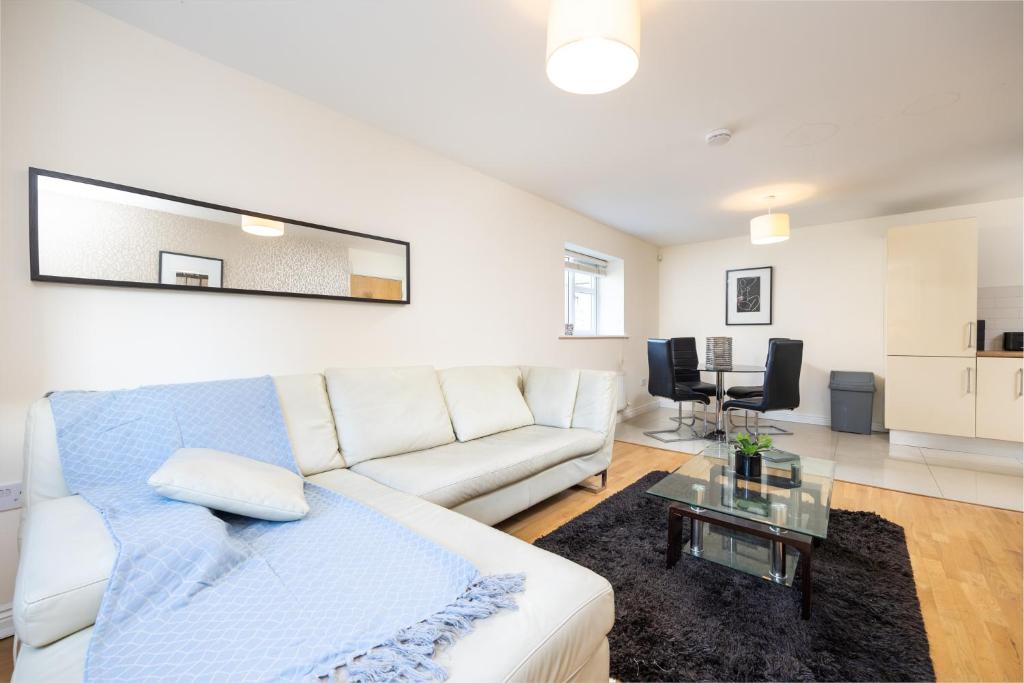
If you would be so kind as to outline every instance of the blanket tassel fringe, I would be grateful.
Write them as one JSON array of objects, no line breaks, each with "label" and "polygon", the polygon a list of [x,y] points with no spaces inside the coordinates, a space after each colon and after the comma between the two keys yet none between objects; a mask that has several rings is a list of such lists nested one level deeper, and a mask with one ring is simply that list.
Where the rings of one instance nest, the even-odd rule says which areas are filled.
[{"label": "blanket tassel fringe", "polygon": [[420,682],[447,679],[447,671],[433,660],[435,649],[449,646],[460,636],[471,630],[473,621],[491,616],[499,609],[515,609],[516,605],[512,594],[523,591],[525,578],[523,574],[507,574],[479,577],[469,586],[463,595],[442,611],[414,625],[401,630],[396,636],[364,653],[350,658],[345,667],[349,683],[381,683],[395,681]]}]

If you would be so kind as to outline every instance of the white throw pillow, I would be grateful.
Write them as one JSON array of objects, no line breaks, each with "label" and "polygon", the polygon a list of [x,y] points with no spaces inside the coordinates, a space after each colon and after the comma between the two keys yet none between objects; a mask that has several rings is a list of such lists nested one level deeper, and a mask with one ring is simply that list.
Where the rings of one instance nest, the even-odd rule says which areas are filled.
[{"label": "white throw pillow", "polygon": [[535,424],[561,428],[570,428],[572,421],[580,375],[580,371],[576,369],[541,367],[523,367],[524,394],[526,402],[534,418]]},{"label": "white throw pillow", "polygon": [[457,438],[461,442],[528,425],[534,424],[534,419],[519,387],[520,373],[518,367],[460,367],[440,371],[441,385]]},{"label": "white throw pillow", "polygon": [[273,521],[288,521],[302,518],[308,513],[309,507],[304,495],[302,477],[287,469],[238,455],[206,448],[180,448],[149,478],[148,483],[160,494],[173,499],[250,517]]},{"label": "white throw pillow", "polygon": [[348,466],[371,459],[426,449],[453,442],[455,437],[435,369],[428,366],[399,368],[364,368],[328,369],[325,373],[330,400],[335,419],[342,456]]}]

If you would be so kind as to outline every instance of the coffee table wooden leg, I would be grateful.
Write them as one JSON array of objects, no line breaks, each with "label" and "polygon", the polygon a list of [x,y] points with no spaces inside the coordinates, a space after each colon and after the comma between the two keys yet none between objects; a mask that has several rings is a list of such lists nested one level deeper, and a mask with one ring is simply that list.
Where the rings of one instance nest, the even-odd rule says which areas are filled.
[{"label": "coffee table wooden leg", "polygon": [[801,585],[802,593],[802,619],[807,620],[810,616],[812,590],[811,573],[811,550],[801,551],[800,560]]},{"label": "coffee table wooden leg", "polygon": [[670,507],[668,513],[668,529],[667,548],[666,567],[671,568],[677,563],[681,556],[682,544],[682,539],[683,515]]}]

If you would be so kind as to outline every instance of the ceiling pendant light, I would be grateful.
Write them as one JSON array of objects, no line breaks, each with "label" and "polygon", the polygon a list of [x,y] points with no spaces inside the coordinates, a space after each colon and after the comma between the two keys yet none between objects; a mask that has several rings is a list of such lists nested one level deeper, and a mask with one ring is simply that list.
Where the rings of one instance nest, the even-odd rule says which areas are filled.
[{"label": "ceiling pendant light", "polygon": [[264,237],[277,237],[284,235],[284,223],[280,221],[272,220],[245,215],[242,215],[241,222],[242,230],[247,233]]},{"label": "ceiling pendant light", "polygon": [[[755,217],[750,222],[750,240],[753,245],[765,245],[784,241],[790,238],[790,226],[789,215],[784,213],[772,214],[770,205],[768,214]],[[776,196],[772,195],[766,198],[773,202]]]},{"label": "ceiling pendant light", "polygon": [[550,81],[561,89],[574,94],[600,94],[615,90],[632,79],[639,66],[640,15],[637,0],[553,0],[549,16],[547,38],[547,74]]}]

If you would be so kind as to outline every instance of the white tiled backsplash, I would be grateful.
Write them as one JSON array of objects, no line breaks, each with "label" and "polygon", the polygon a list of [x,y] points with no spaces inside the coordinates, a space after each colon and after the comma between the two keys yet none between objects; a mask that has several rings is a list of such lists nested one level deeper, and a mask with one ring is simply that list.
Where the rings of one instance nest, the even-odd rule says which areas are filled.
[{"label": "white tiled backsplash", "polygon": [[1024,330],[1024,286],[1006,286],[978,288],[978,320],[986,320],[985,343],[985,350],[1002,350],[1002,333],[1007,332],[1019,332]]}]

